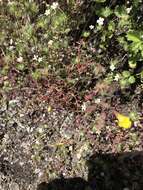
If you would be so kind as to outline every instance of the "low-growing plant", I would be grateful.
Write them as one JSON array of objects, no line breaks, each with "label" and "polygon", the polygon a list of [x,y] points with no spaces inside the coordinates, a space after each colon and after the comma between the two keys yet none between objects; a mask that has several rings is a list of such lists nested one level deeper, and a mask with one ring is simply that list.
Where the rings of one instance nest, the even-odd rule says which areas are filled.
[{"label": "low-growing plant", "polygon": [[[77,99],[81,104],[88,91],[93,92],[96,87],[96,83],[100,81],[108,81],[111,85],[113,81],[119,85],[121,89],[127,88],[133,85],[136,86],[141,85],[143,78],[142,60],[143,58],[143,42],[142,21],[141,13],[142,9],[140,0],[136,0],[124,2],[114,1],[110,2],[106,0],[92,0],[88,2],[82,0],[78,1],[54,1],[47,3],[47,0],[37,1],[22,0],[18,1],[13,0],[11,1],[0,1],[1,11],[1,15],[0,19],[1,25],[0,40],[1,48],[1,52],[6,63],[1,67],[0,76],[12,76],[8,73],[13,69],[16,73],[17,81],[24,81],[28,74],[35,80],[40,82],[43,81],[50,81],[52,86],[56,87],[60,84],[64,85],[59,88],[62,89],[63,96],[67,93],[72,94],[74,98],[70,98],[71,102]],[[50,76],[53,77],[49,80]]]}]

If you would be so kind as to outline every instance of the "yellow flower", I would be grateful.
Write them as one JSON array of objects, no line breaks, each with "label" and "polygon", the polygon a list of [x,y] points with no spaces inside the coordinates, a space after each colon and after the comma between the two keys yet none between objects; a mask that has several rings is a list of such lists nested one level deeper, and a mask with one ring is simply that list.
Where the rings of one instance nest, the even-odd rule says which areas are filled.
[{"label": "yellow flower", "polygon": [[129,117],[123,115],[116,112],[115,111],[115,115],[118,120],[118,126],[126,129],[130,128],[132,126],[132,122]]}]

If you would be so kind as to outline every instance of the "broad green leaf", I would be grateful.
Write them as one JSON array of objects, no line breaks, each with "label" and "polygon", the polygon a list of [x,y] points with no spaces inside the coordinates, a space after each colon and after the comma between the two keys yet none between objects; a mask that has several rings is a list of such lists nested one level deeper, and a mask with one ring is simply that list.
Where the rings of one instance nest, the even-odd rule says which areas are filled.
[{"label": "broad green leaf", "polygon": [[107,17],[110,16],[113,12],[109,7],[104,7],[106,8],[101,8],[103,9],[99,10],[99,14],[97,14],[103,17]]},{"label": "broad green leaf", "polygon": [[122,88],[125,88],[127,86],[128,82],[127,80],[123,79],[121,81],[120,79],[120,84]]},{"label": "broad green leaf", "polygon": [[123,71],[123,73],[122,73],[124,78],[128,78],[130,76],[130,72],[128,71]]},{"label": "broad green leaf", "polygon": [[127,35],[127,39],[130,41],[136,42],[140,42],[141,40],[139,34],[138,34],[134,32],[128,32]]},{"label": "broad green leaf", "polygon": [[131,84],[135,83],[136,80],[134,76],[130,76],[128,80],[129,83]]},{"label": "broad green leaf", "polygon": [[90,36],[90,32],[86,31],[84,32],[83,32],[82,36],[86,38]]},{"label": "broad green leaf", "polygon": [[126,9],[125,6],[118,6],[116,7],[114,12],[117,17],[121,18],[122,17],[126,17],[127,15]]},{"label": "broad green leaf", "polygon": [[133,61],[129,61],[129,66],[130,68],[135,69],[137,65],[137,63]]}]

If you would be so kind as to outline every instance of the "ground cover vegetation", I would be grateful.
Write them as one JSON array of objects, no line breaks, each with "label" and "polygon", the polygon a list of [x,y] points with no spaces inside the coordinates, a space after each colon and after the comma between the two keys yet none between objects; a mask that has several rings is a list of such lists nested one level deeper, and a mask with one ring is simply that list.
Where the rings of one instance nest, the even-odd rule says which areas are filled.
[{"label": "ground cover vegetation", "polygon": [[[24,188],[23,185],[27,180],[27,176],[32,174],[27,183],[26,189],[35,188],[35,186],[43,180],[47,181],[64,173],[65,175],[70,177],[79,176],[86,177],[86,172],[84,169],[85,161],[88,157],[97,152],[110,153],[120,153],[133,150],[142,151],[143,125],[143,23],[143,6],[141,0],[119,0],[61,0],[57,1],[49,0],[0,0],[0,7],[0,102],[1,106],[0,110],[1,132],[0,138],[1,144],[1,158],[5,165],[4,158],[6,158],[10,169],[16,159],[18,151],[23,177],[19,172],[18,176],[11,174],[18,188]],[[107,183],[104,187],[99,182],[99,188],[104,189],[112,189],[111,180],[103,180]],[[31,174],[27,173],[25,165],[30,158]],[[128,183],[126,179],[123,186],[132,188],[136,181],[132,184]],[[22,135],[23,136],[21,148],[17,146]],[[135,189],[141,189],[139,182]],[[18,167],[14,165],[10,171]],[[16,151],[13,150],[12,146],[16,146]],[[2,165],[0,170],[3,174],[3,167]],[[52,155],[50,162],[48,158]],[[99,175],[104,173],[99,171]],[[111,178],[107,175],[107,179]]]}]

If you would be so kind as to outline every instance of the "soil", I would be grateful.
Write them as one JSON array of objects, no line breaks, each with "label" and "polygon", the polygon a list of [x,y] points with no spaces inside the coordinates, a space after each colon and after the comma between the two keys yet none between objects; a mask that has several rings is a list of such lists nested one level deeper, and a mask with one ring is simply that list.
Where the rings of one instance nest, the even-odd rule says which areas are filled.
[{"label": "soil", "polygon": [[[77,113],[59,106],[54,107],[50,107],[49,103],[39,98],[39,93],[35,93],[36,89],[27,88],[13,91],[9,93],[1,92],[0,121],[0,142],[1,146],[0,159],[0,185],[2,190],[34,190],[38,188],[47,189],[51,189],[54,183],[54,189],[79,189],[103,189],[129,189],[142,190],[143,180],[142,176],[143,172],[142,163],[142,141],[143,137],[142,128],[142,119],[132,128],[125,130],[118,127],[112,112],[115,103],[107,99],[108,105],[104,103],[97,103],[96,107],[88,113]],[[135,107],[141,113],[142,107],[138,103],[139,97],[135,96],[132,102],[124,103],[117,96],[116,103],[119,102],[118,107],[118,111],[126,113]]]}]

